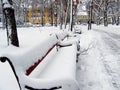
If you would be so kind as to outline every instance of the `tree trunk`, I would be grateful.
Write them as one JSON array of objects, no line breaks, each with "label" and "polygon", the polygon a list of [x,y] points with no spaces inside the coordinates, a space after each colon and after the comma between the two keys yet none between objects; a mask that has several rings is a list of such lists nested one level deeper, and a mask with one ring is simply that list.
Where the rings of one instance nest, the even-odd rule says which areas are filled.
[{"label": "tree trunk", "polygon": [[119,16],[117,16],[116,25],[119,25],[120,21],[119,23]]},{"label": "tree trunk", "polygon": [[112,24],[113,26],[116,22],[116,18],[113,14],[112,19]]},{"label": "tree trunk", "polygon": [[71,5],[70,8],[70,31],[73,31],[73,0],[71,0],[70,5]]},{"label": "tree trunk", "polygon": [[69,0],[68,0],[67,5],[67,7],[65,19],[65,30],[66,28],[68,15],[70,4]]},{"label": "tree trunk", "polygon": [[100,25],[100,17],[101,16],[97,15],[97,25]]},{"label": "tree trunk", "polygon": [[97,25],[100,25],[100,8],[97,10],[99,11],[97,15]]},{"label": "tree trunk", "polygon": [[41,25],[44,26],[44,0],[42,0],[42,10],[41,14],[42,12],[41,19]]},{"label": "tree trunk", "polygon": [[54,14],[55,20],[55,25],[57,28],[57,1],[55,0],[55,10]]},{"label": "tree trunk", "polygon": [[[13,45],[19,47],[19,43],[17,33],[16,23],[15,19],[14,10],[12,7],[12,0],[8,0],[6,4],[6,0],[4,1],[3,2],[4,7],[3,5],[3,11],[5,16],[6,24],[7,33],[8,45],[12,44]],[[9,6],[9,7],[8,8],[8,6]]]},{"label": "tree trunk", "polygon": [[88,29],[89,31],[92,27],[92,11],[93,5],[92,7],[93,3],[93,2],[94,1],[90,2],[89,13],[89,18],[88,25]]},{"label": "tree trunk", "polygon": [[60,2],[60,29],[62,29],[63,21],[63,5],[62,0]]},{"label": "tree trunk", "polygon": [[119,17],[120,9],[119,11],[120,6],[119,8],[119,2],[120,4],[119,0],[117,0],[117,11],[118,11],[116,19],[116,25],[119,25],[120,21],[119,23]]},{"label": "tree trunk", "polygon": [[52,0],[50,1],[51,3],[51,26],[53,26],[53,9]]},{"label": "tree trunk", "polygon": [[108,4],[107,0],[105,0],[105,5],[104,9],[105,7],[104,12],[104,26],[108,26],[107,13],[107,8]]},{"label": "tree trunk", "polygon": [[2,10],[2,27],[4,30],[5,26],[5,18],[3,12],[3,0],[1,0]]}]

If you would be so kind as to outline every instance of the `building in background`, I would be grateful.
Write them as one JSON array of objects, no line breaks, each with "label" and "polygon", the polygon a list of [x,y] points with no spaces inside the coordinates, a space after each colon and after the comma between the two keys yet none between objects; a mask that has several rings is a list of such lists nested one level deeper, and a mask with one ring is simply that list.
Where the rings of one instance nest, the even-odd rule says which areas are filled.
[{"label": "building in background", "polygon": [[29,6],[28,9],[28,22],[34,24],[41,24],[42,22],[42,17],[44,21],[44,24],[46,24],[50,23],[48,24],[52,23],[53,18],[53,14],[54,14],[53,10],[54,6],[53,8],[54,2],[52,1],[51,3],[50,0],[49,1],[49,3],[47,0],[43,2],[41,1],[43,0],[39,1],[41,0],[37,0],[34,2],[32,1]]},{"label": "building in background", "polygon": [[80,24],[85,23],[87,23],[89,18],[86,8],[85,4],[83,4],[85,3],[80,1],[77,7],[76,21],[76,22]]},{"label": "building in background", "polygon": [[[36,1],[37,2],[32,2],[28,9],[28,22],[34,24],[41,24],[42,22],[42,4],[41,3]],[[51,8],[47,6],[44,6],[44,11],[43,15],[44,23],[51,23]],[[38,4],[39,3],[41,4]]]},{"label": "building in background", "polygon": [[[26,24],[41,24],[42,22],[42,17],[43,15],[44,23],[45,24],[52,24],[52,23],[54,24],[56,20],[55,20],[57,17],[57,23],[60,23],[61,19],[60,18],[61,12],[60,8],[61,10],[60,6],[62,2],[63,6],[62,4],[62,12],[63,22],[65,19],[65,12],[66,14],[68,0],[53,0],[55,1],[51,0],[44,0],[44,7],[43,6],[43,2],[42,2],[43,0],[13,0],[13,4],[15,13],[15,17],[16,19],[17,25],[25,23],[24,24],[28,23]],[[76,8],[78,4],[79,1],[77,0],[73,0],[73,4],[74,8]],[[1,17],[0,21],[2,20],[2,16],[1,11],[0,9],[0,19]],[[42,15],[42,11],[44,8],[44,13]],[[1,6],[0,4],[0,8],[1,10]],[[68,17],[69,19],[69,14]]]}]

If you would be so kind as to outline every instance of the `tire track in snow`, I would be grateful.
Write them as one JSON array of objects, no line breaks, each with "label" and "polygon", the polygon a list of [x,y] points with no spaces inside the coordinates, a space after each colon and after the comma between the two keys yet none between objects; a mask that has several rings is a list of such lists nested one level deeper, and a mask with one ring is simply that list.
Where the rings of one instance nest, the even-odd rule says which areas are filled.
[{"label": "tire track in snow", "polygon": [[[107,72],[111,77],[112,79],[112,83],[114,87],[118,90],[120,90],[120,72],[119,74],[120,66],[120,60],[119,62],[120,54],[119,56],[120,52],[119,50],[120,48],[119,44],[120,42],[120,36],[116,35],[117,34],[109,33],[104,31],[94,30],[100,32],[101,34],[101,42],[104,42],[104,46],[103,44],[100,49],[100,46],[99,49],[100,50],[102,51],[101,56],[102,57],[103,57],[102,61],[103,61],[104,66]],[[105,49],[108,49],[106,52]]]},{"label": "tire track in snow", "polygon": [[[92,43],[93,48],[92,46],[92,48],[87,50],[85,54],[85,51],[83,55],[80,55],[78,65],[77,63],[78,68],[77,73],[77,77],[79,84],[81,88],[80,90],[117,90],[113,85],[111,82],[112,81],[111,78],[108,77],[109,75],[104,64],[103,65],[103,60],[101,60],[105,58],[103,57],[102,57],[100,52],[102,51],[98,50],[98,48],[101,48],[96,46],[101,44],[99,44],[100,42],[101,41],[97,41],[96,37],[94,35],[96,35],[97,31],[96,33],[95,31],[92,38],[92,41],[90,42],[87,42],[87,39],[86,42],[83,42],[86,40],[81,40],[83,41],[82,43],[86,43],[84,44],[88,43],[88,45],[82,47],[83,51],[86,47],[86,49],[88,48],[90,43]],[[88,38],[88,41],[89,41],[90,38]],[[97,39],[99,37],[98,35]],[[88,37],[88,35],[86,36]],[[84,36],[83,38],[85,38]]]}]

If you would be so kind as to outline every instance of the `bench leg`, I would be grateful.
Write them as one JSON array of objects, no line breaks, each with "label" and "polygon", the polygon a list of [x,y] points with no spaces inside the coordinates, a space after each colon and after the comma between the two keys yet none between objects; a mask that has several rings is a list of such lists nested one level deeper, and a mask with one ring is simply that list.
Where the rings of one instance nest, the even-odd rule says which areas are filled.
[{"label": "bench leg", "polygon": [[26,89],[31,90],[54,90],[62,88],[61,86],[55,87],[53,87],[49,89],[36,89],[32,87],[28,86],[25,86]]}]

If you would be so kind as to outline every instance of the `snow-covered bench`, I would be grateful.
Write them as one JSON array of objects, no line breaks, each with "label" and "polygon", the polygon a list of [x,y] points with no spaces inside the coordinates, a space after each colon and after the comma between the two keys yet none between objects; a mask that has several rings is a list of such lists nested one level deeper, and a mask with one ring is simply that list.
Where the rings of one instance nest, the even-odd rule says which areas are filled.
[{"label": "snow-covered bench", "polygon": [[[78,90],[78,84],[76,80],[76,62],[77,48],[77,44],[79,42],[72,37],[72,39],[70,36],[69,40],[61,41],[63,42],[58,43],[59,48],[57,52],[56,48],[54,48],[48,55],[40,64],[36,69],[32,71],[32,72],[29,76],[32,78],[37,78],[41,79],[46,80],[46,86],[44,87],[45,86],[41,87],[44,88],[47,86],[48,86],[49,89],[49,85],[51,87],[55,87],[62,88],[62,90]],[[34,85],[31,84],[32,85],[28,85],[31,86],[33,89]],[[46,67],[44,67],[45,65],[46,64]],[[47,62],[47,64],[45,63]]]},{"label": "snow-covered bench", "polygon": [[[24,52],[25,56],[24,55],[18,55],[18,54],[15,54],[15,53],[13,54],[12,52],[11,55],[8,55],[8,54],[3,54],[3,56],[5,56],[11,60],[10,63],[12,63],[13,66],[14,67],[14,72],[16,73],[16,77],[18,81],[21,88],[20,90],[28,89],[27,90],[56,90],[56,89],[61,89],[62,88],[62,90],[67,90],[68,89],[68,90],[75,90],[78,89],[78,85],[77,85],[76,78],[75,79],[76,75],[75,74],[76,73],[76,54],[77,54],[77,45],[76,44],[77,44],[76,40],[73,40],[73,38],[70,38],[70,40],[65,41],[58,43],[55,42],[56,41],[51,39],[51,41],[54,41],[54,44],[52,45],[49,43],[49,45],[51,45],[52,47],[51,47],[52,49],[50,49],[50,53],[48,49],[46,50],[46,53],[47,53],[47,57],[45,57],[46,56],[46,54],[45,55],[43,55],[44,57],[40,56],[45,59],[40,62],[40,64],[37,67],[35,67],[35,69],[27,75],[25,74],[27,69],[28,69],[28,67],[30,67],[30,65],[33,65],[31,63],[33,63],[34,61],[30,61],[30,62],[28,61],[30,58],[31,60],[39,58],[39,57],[35,57],[35,56],[38,56],[38,54],[40,54],[40,53],[38,53],[39,50],[37,50],[38,48],[35,49],[34,47],[34,50],[38,51],[36,53],[33,53],[33,55],[31,53],[26,53],[26,54]],[[58,49],[58,51],[56,50],[55,46],[59,46],[60,47],[60,49]],[[62,36],[63,37],[67,35],[64,35]],[[31,54],[31,56],[27,54]],[[18,60],[22,60],[22,61],[18,61]],[[30,56],[29,59],[28,56]],[[23,60],[26,60],[26,61],[23,61]],[[41,48],[40,50],[42,50]],[[17,62],[16,61],[17,60]],[[35,64],[33,66],[35,65]]]}]

